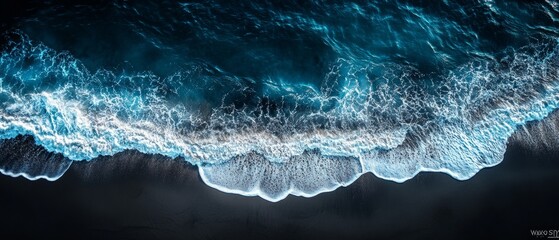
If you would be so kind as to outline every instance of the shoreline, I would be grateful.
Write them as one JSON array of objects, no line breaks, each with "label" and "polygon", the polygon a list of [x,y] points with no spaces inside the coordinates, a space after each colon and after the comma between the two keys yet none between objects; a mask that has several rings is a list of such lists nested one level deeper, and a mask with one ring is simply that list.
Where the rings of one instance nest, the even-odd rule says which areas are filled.
[{"label": "shoreline", "polygon": [[[0,177],[1,205],[5,207],[1,224],[5,234],[13,234],[21,227],[32,229],[19,236],[34,237],[55,237],[59,235],[115,239],[127,236],[146,238],[194,239],[234,237],[284,239],[288,237],[322,237],[327,239],[351,236],[358,239],[375,238],[407,238],[413,236],[421,238],[464,236],[475,237],[502,236],[509,234],[514,238],[530,239],[530,229],[553,229],[559,209],[559,192],[553,190],[559,188],[559,151],[536,152],[517,145],[511,145],[503,162],[495,167],[484,169],[468,181],[460,181],[442,173],[423,173],[403,183],[388,181],[366,174],[350,185],[312,198],[289,196],[280,202],[272,203],[258,197],[248,197],[220,192],[202,183],[195,167],[176,160],[167,161],[164,167],[156,158],[136,155],[123,156],[117,161],[78,162],[72,165],[67,173],[57,181],[30,181],[24,178]],[[66,231],[59,231],[59,226],[65,226]],[[46,224],[40,220],[49,220]],[[109,174],[95,175],[104,172]]]}]

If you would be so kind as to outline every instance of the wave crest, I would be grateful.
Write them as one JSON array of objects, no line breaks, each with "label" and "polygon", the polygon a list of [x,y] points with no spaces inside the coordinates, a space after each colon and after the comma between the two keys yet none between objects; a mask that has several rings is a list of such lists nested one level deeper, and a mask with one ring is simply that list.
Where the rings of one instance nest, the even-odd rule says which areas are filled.
[{"label": "wave crest", "polygon": [[10,139],[23,134],[32,135],[40,145],[52,152],[60,153],[72,160],[89,160],[102,155],[111,155],[129,149],[172,157],[182,156],[186,161],[199,166],[203,181],[221,190],[262,197],[274,201],[284,198],[288,193],[307,196],[348,184],[365,172],[371,172],[380,177],[397,181],[409,179],[420,171],[443,171],[458,179],[467,179],[483,168],[497,164],[502,160],[508,139],[518,127],[530,121],[543,119],[559,105],[559,63],[557,42],[551,40],[503,53],[506,57],[499,60],[478,59],[441,75],[424,75],[409,66],[355,62],[340,58],[331,67],[320,87],[278,79],[246,79],[234,76],[207,64],[192,65],[170,76],[162,77],[149,73],[133,73],[99,70],[92,72],[67,52],[57,52],[20,34],[15,34],[3,50],[0,62],[0,139]]}]

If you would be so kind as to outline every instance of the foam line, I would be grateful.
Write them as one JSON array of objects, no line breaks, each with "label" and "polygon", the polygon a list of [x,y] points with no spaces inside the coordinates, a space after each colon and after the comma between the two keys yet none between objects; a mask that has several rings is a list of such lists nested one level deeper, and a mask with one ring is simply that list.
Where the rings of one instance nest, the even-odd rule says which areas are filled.
[{"label": "foam line", "polygon": [[[543,119],[559,107],[559,62],[557,41],[551,40],[515,50],[500,62],[493,60],[476,60],[458,67],[440,76],[424,76],[418,80],[410,67],[357,62],[341,58],[334,63],[321,88],[286,82],[265,85],[260,97],[250,91],[250,85],[232,76],[217,76],[214,83],[201,73],[193,74],[201,65],[163,78],[149,73],[117,73],[105,70],[90,71],[68,53],[55,51],[22,35],[18,35],[2,52],[0,65],[0,139],[9,139],[21,135],[30,135],[48,151],[61,154],[71,160],[90,160],[103,155],[111,155],[130,149],[151,154],[161,154],[172,158],[181,157],[200,168],[200,173],[205,183],[222,191],[260,197],[276,202],[290,194],[307,197],[348,185],[364,173],[371,172],[381,178],[402,182],[422,171],[443,172],[462,180],[470,178],[481,169],[498,164],[502,160],[509,137],[520,127],[529,122]],[[217,104],[203,104],[213,88],[199,87],[197,78],[205,78],[204,86],[215,84],[228,91]],[[254,97],[252,105],[237,106],[233,101],[239,94]],[[34,178],[45,176],[28,176],[3,170],[4,174]]]}]

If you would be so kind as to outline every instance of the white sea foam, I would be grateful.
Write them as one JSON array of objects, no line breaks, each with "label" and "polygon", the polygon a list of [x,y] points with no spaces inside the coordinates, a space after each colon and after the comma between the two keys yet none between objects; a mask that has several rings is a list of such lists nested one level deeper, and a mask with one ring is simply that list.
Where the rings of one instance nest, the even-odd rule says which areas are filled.
[{"label": "white sea foam", "polygon": [[[363,173],[371,172],[379,177],[400,182],[409,179],[422,170],[445,172],[458,179],[468,179],[482,168],[498,164],[503,157],[508,139],[518,127],[530,121],[542,119],[559,106],[559,59],[555,42],[544,43],[519,49],[500,62],[473,61],[441,76],[418,76],[413,70],[402,66],[370,64],[356,64],[341,58],[332,67],[319,90],[309,86],[269,81],[265,94],[280,96],[285,106],[273,114],[262,110],[262,106],[234,108],[226,104],[226,95],[220,106],[212,106],[209,113],[193,102],[171,100],[195,94],[195,75],[190,70],[165,78],[146,73],[137,74],[117,73],[104,70],[91,72],[69,54],[57,52],[41,44],[33,43],[23,35],[21,41],[12,42],[0,57],[0,139],[8,139],[23,134],[32,135],[38,144],[50,151],[60,153],[73,160],[89,160],[102,155],[110,155],[129,149],[172,157],[180,156],[199,167],[202,178],[207,184],[223,191],[249,195],[257,195],[271,201],[281,200],[289,194],[310,196],[349,184]],[[232,78],[232,85],[244,89],[243,85]],[[381,73],[372,78],[370,72]]]}]

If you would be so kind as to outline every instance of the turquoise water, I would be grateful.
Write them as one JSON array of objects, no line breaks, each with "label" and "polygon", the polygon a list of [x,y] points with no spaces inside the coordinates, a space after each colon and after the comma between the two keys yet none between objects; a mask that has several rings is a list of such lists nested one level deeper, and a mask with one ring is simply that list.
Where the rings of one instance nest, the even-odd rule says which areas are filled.
[{"label": "turquoise water", "polygon": [[[267,1],[231,3],[218,1],[184,2],[109,2],[93,5],[42,3],[30,17],[22,18],[4,33],[0,63],[0,139],[10,139],[20,135],[30,135],[47,150],[77,161],[90,160],[102,155],[111,155],[129,149],[183,159],[197,166],[205,183],[222,191],[257,196],[276,202],[291,194],[310,197],[349,184],[368,171],[379,177],[400,182],[411,178],[421,171],[445,172],[457,179],[467,180],[481,169],[501,163],[510,136],[521,126],[530,121],[543,119],[559,106],[558,4],[552,1],[482,1],[463,3],[450,1],[420,4],[403,1],[346,2],[342,4],[314,1],[304,3]],[[60,175],[28,176],[55,180]]]}]

